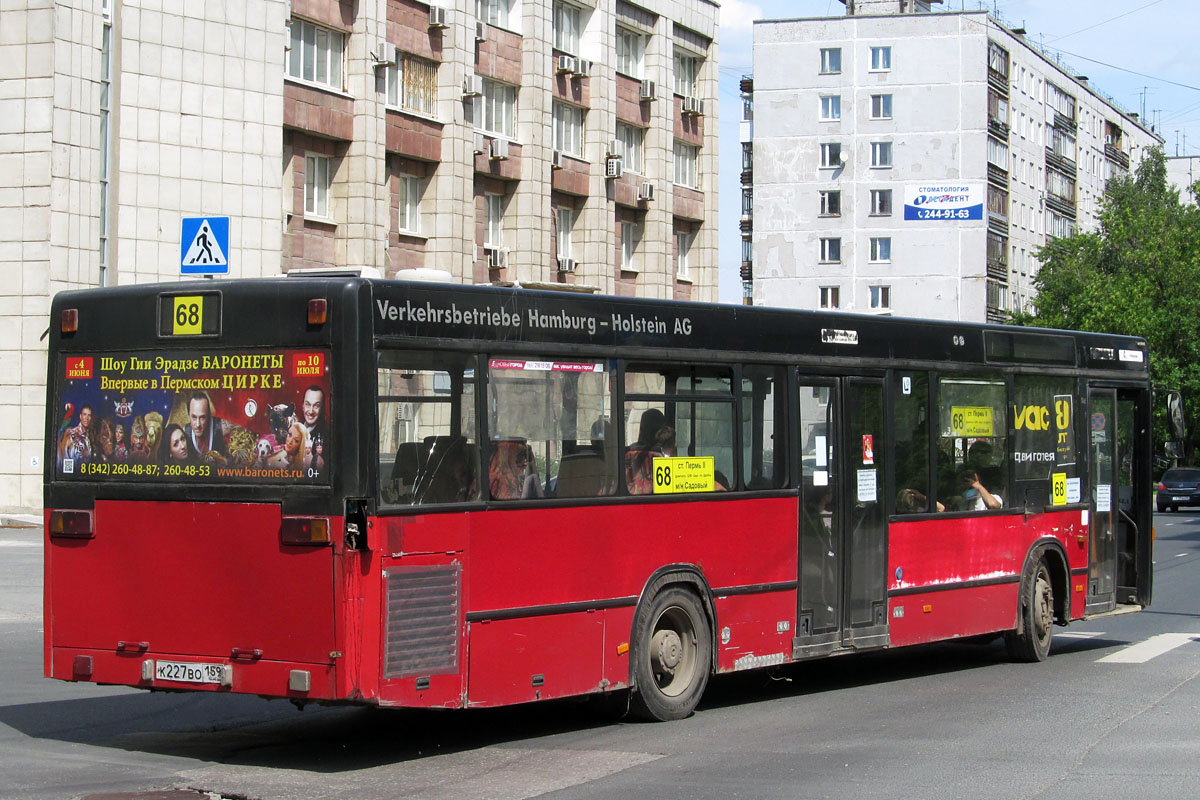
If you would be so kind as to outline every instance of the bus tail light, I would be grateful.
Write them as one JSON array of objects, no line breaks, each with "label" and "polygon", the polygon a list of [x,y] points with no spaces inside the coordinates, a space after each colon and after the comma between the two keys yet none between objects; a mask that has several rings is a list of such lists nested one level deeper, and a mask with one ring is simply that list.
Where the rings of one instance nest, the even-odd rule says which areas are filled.
[{"label": "bus tail light", "polygon": [[331,542],[329,519],[324,517],[284,517],[281,522],[281,542],[286,545],[326,545]]},{"label": "bus tail light", "polygon": [[315,298],[308,301],[307,321],[309,325],[322,325],[326,322],[327,314],[327,301],[323,298]]},{"label": "bus tail light", "polygon": [[52,510],[49,519],[49,533],[51,537],[74,538],[93,538],[92,512],[76,510]]},{"label": "bus tail light", "polygon": [[64,334],[75,333],[78,328],[78,310],[74,308],[62,309],[61,316],[60,331]]}]

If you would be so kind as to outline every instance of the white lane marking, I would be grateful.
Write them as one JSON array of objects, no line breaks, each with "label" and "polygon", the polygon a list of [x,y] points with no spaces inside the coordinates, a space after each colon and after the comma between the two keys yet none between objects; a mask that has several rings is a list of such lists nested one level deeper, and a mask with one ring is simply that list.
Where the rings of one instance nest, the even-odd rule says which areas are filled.
[{"label": "white lane marking", "polygon": [[1098,631],[1067,631],[1069,632],[1056,633],[1054,638],[1075,638],[1084,639],[1096,637],[1104,635],[1106,632]]},{"label": "white lane marking", "polygon": [[1126,647],[1121,650],[1104,657],[1097,659],[1097,663],[1145,663],[1151,659],[1191,642],[1200,643],[1200,633],[1166,633],[1153,636],[1146,640]]},{"label": "white lane marking", "polygon": [[26,547],[30,548],[42,546],[42,542],[2,541],[0,541],[0,547]]},{"label": "white lane marking", "polygon": [[1173,557],[1179,558],[1177,557],[1184,557],[1189,554],[1185,553],[1179,553],[1181,554],[1177,554]]}]

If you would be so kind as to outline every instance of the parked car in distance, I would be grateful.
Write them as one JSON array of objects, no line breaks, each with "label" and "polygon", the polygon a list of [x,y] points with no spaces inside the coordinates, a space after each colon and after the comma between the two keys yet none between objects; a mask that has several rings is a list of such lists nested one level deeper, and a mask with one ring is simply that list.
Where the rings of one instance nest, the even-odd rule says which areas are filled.
[{"label": "parked car in distance", "polygon": [[1173,511],[1182,506],[1200,506],[1200,468],[1172,468],[1165,472],[1157,486],[1156,503],[1157,511],[1162,512],[1169,510]]}]

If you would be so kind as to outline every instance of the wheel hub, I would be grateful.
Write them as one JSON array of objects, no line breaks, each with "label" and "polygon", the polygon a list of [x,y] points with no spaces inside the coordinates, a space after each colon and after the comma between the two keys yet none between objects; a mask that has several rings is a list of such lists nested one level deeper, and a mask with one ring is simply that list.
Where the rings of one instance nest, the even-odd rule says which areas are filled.
[{"label": "wheel hub", "polygon": [[683,651],[682,642],[677,632],[670,630],[659,630],[654,635],[652,641],[652,656],[657,666],[656,672],[674,674],[682,659]]}]

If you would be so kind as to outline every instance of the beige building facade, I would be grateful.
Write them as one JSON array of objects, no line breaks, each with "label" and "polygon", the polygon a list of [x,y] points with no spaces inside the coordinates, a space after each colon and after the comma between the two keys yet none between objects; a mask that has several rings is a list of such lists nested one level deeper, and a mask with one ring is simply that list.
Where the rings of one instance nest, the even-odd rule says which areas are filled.
[{"label": "beige building facade", "polygon": [[0,511],[34,510],[41,505],[46,353],[42,340],[51,296],[63,289],[179,279],[183,217],[229,217],[228,274],[234,278],[274,275],[296,268],[366,267],[390,277],[435,277],[457,283],[514,283],[658,298],[716,300],[717,3],[710,0],[445,0],[255,0],[233,4],[211,0],[0,0],[0,222],[0,266],[10,283],[0,299]]}]

